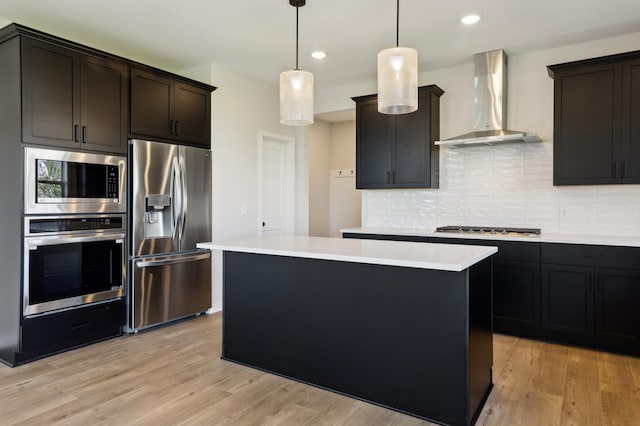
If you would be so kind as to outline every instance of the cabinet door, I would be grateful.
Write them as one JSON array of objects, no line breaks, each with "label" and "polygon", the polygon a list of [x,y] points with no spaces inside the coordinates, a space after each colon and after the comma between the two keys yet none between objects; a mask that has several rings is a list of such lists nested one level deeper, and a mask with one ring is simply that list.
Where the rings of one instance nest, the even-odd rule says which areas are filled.
[{"label": "cabinet door", "polygon": [[175,108],[174,112],[175,126],[175,137],[181,141],[190,142],[206,148],[210,148],[210,138],[211,116],[210,108],[211,100],[211,95],[208,91],[182,83],[176,83],[175,88]]},{"label": "cabinet door", "polygon": [[415,187],[429,187],[431,174],[430,167],[430,154],[431,148],[430,133],[430,95],[421,93],[419,97],[419,103],[418,110],[412,113],[396,115],[396,135],[391,158],[394,174],[393,186],[406,188]]},{"label": "cabinet door", "polygon": [[494,329],[497,332],[512,334],[529,335],[540,328],[540,263],[534,263],[498,260],[494,259],[493,284],[493,307]]},{"label": "cabinet door", "polygon": [[640,60],[624,61],[623,66],[622,129],[623,153],[624,158],[622,175],[624,183],[640,183]]},{"label": "cabinet door", "polygon": [[594,292],[593,287],[594,275],[593,268],[577,266],[542,264],[542,327],[546,331],[545,335],[550,338],[558,338],[570,343],[588,344],[593,343],[594,329]]},{"label": "cabinet door", "polygon": [[139,135],[173,139],[173,80],[141,70],[132,69],[131,74],[131,133]]},{"label": "cabinet door", "polygon": [[597,269],[596,276],[597,281],[596,296],[596,333],[599,344],[611,349],[638,353],[640,349],[640,310],[638,306],[640,299],[640,271],[634,271],[615,269],[603,269]]},{"label": "cabinet door", "polygon": [[78,147],[80,115],[80,55],[67,49],[39,41],[23,38],[22,52],[23,58],[22,66],[23,86],[23,141],[29,143],[44,144],[65,147]]},{"label": "cabinet door", "polygon": [[81,140],[84,148],[99,151],[127,153],[128,117],[128,66],[123,63],[87,56],[82,59],[81,88]]},{"label": "cabinet door", "polygon": [[554,103],[554,185],[573,184],[602,184],[619,183],[622,165],[620,160],[621,124],[622,63],[618,63],[582,67],[557,72],[555,78]]},{"label": "cabinet door", "polygon": [[389,187],[393,179],[390,158],[390,145],[394,137],[395,117],[391,115],[382,114],[377,111],[377,99],[357,104],[356,155],[356,188],[363,189],[384,188]]}]

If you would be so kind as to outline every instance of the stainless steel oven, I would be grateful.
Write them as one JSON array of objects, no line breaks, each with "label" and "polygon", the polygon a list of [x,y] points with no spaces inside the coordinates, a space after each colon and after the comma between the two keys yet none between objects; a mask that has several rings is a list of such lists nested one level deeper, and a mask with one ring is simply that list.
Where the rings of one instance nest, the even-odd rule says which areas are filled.
[{"label": "stainless steel oven", "polygon": [[124,213],[113,215],[69,216],[37,216],[25,217],[24,242],[23,313],[26,317],[47,312],[124,297],[125,293],[125,232],[126,222]]},{"label": "stainless steel oven", "polygon": [[73,214],[96,213],[114,213],[126,211],[125,177],[126,158],[119,156],[25,147],[24,192],[25,214]]}]

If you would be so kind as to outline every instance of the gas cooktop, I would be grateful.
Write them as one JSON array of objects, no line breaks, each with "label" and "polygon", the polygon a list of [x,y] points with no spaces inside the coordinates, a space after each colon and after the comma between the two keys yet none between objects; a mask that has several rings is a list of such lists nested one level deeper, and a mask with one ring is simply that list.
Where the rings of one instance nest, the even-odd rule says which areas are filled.
[{"label": "gas cooktop", "polygon": [[540,236],[541,232],[541,228],[513,228],[509,227],[465,226],[445,226],[436,228],[436,232],[467,234],[485,234],[501,236],[524,236],[533,237]]}]

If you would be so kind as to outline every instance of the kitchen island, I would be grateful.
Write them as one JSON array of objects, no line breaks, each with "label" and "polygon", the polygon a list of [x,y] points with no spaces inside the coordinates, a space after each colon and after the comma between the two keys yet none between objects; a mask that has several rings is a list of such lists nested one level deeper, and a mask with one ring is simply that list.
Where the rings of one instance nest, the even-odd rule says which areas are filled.
[{"label": "kitchen island", "polygon": [[223,251],[223,359],[254,367],[443,424],[466,425],[475,420],[492,387],[491,257],[498,249],[490,247],[308,237],[282,236],[245,239],[222,243],[201,243],[198,247]]}]

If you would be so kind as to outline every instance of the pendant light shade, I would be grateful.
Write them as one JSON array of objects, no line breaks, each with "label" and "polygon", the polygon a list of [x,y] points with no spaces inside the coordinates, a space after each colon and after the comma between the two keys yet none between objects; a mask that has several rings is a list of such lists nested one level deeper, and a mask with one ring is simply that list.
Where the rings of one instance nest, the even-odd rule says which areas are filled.
[{"label": "pendant light shade", "polygon": [[416,111],[418,107],[418,69],[417,50],[406,47],[398,47],[399,31],[399,0],[397,0],[397,20],[396,47],[382,50],[378,54],[377,70],[378,74],[378,112],[386,114],[403,114]]},{"label": "pendant light shade", "polygon": [[285,125],[298,126],[310,125],[314,122],[313,99],[313,75],[311,72],[299,70],[284,71],[280,73],[280,122]]},{"label": "pendant light shade", "polygon": [[295,70],[285,71],[280,74],[280,120],[281,124],[293,126],[303,126],[313,124],[314,120],[313,99],[314,81],[312,72],[303,71],[298,68],[298,13],[299,7],[305,6],[305,0],[289,0],[290,5],[296,7],[296,65]]}]

